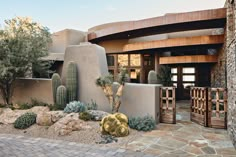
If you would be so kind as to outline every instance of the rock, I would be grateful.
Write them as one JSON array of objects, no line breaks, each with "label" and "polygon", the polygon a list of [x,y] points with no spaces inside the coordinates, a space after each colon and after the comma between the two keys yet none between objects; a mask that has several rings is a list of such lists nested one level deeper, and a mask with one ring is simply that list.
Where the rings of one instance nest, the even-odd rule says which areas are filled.
[{"label": "rock", "polygon": [[106,116],[110,115],[111,114],[103,111],[97,110],[88,110],[87,112],[92,115],[92,119],[95,120],[100,121]]},{"label": "rock", "polygon": [[52,121],[52,117],[50,113],[51,112],[46,112],[44,113],[39,113],[37,114],[36,123],[41,126],[50,126],[54,123]]},{"label": "rock", "polygon": [[13,111],[13,110],[9,108],[5,108],[2,110],[2,114],[0,116],[0,123],[5,124],[13,124],[17,118],[21,116],[22,115],[28,111],[26,110],[21,110]]},{"label": "rock", "polygon": [[79,119],[79,114],[77,113],[71,113],[62,118],[57,122],[54,125],[55,132],[59,135],[67,135],[73,131],[78,131],[84,129],[91,129],[91,128],[87,123],[82,120]]},{"label": "rock", "polygon": [[36,114],[48,112],[51,110],[47,107],[41,106],[36,106],[28,110],[28,112],[32,112]]},{"label": "rock", "polygon": [[66,116],[67,114],[62,111],[50,111],[51,117],[53,123],[57,122],[58,120]]}]

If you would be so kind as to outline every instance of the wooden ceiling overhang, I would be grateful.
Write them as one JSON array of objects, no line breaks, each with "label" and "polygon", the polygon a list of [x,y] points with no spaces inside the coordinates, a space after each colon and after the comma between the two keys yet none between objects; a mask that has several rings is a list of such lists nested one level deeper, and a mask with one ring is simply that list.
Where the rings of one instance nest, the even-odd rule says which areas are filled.
[{"label": "wooden ceiling overhang", "polygon": [[144,36],[158,34],[183,31],[194,30],[204,29],[217,28],[224,28],[226,23],[226,8],[221,8],[219,9],[215,9],[198,11],[182,13],[167,14],[163,16],[152,18],[142,20],[119,23],[111,25],[105,25],[105,26],[93,31],[88,34],[88,40],[92,42],[97,42],[109,40],[122,39],[127,39]]}]

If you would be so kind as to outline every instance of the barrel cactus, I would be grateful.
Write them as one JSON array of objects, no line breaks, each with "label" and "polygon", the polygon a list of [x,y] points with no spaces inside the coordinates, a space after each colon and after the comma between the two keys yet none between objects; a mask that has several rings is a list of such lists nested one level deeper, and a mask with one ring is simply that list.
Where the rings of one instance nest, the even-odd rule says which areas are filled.
[{"label": "barrel cactus", "polygon": [[28,112],[24,114],[19,117],[18,117],[14,123],[14,127],[18,129],[25,129],[36,123],[36,119],[37,115],[35,113],[31,112]]},{"label": "barrel cactus", "polygon": [[100,124],[100,129],[103,135],[104,134],[109,134],[113,136],[119,137],[123,137],[128,135],[129,134],[128,121],[128,117],[121,113],[115,113],[115,114],[107,116],[103,118]]},{"label": "barrel cactus", "polygon": [[77,100],[77,93],[78,77],[77,79],[78,73],[77,68],[77,64],[73,62],[69,62],[67,69],[66,85],[67,89],[68,102],[74,101]]},{"label": "barrel cactus", "polygon": [[59,109],[64,109],[65,106],[67,102],[67,91],[65,86],[62,85],[57,88],[56,101],[56,106],[57,104]]},{"label": "barrel cactus", "polygon": [[157,74],[155,71],[151,70],[150,72],[149,70],[148,79],[148,84],[157,84],[158,83]]},{"label": "barrel cactus", "polygon": [[54,73],[52,77],[52,82],[53,96],[54,103],[56,103],[56,99],[57,89],[61,84],[61,79],[59,74],[58,73]]}]

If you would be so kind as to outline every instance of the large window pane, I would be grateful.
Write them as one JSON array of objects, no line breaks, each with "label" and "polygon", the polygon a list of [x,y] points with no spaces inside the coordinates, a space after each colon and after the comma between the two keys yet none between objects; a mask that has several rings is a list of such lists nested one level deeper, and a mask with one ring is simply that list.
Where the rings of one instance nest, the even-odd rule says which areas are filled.
[{"label": "large window pane", "polygon": [[111,55],[108,55],[107,58],[107,62],[108,66],[114,66],[115,64],[115,57]]},{"label": "large window pane", "polygon": [[141,65],[141,61],[140,54],[131,54],[130,57],[130,66],[140,66]]},{"label": "large window pane", "polygon": [[125,55],[118,55],[118,65],[121,66],[128,66],[128,54],[123,54]]},{"label": "large window pane", "polygon": [[171,73],[173,74],[177,74],[177,68],[171,68]]},{"label": "large window pane", "polygon": [[195,68],[183,68],[183,74],[188,74],[195,73]]},{"label": "large window pane", "polygon": [[183,75],[183,81],[188,81],[186,82],[191,81],[195,81],[195,76],[193,75]]},{"label": "large window pane", "polygon": [[177,81],[177,75],[173,75],[171,79],[173,81]]}]

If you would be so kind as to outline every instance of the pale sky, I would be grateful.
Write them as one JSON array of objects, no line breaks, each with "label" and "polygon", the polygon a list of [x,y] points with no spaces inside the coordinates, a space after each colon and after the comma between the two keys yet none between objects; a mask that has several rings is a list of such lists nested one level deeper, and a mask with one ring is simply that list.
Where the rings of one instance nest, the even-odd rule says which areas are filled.
[{"label": "pale sky", "polygon": [[2,0],[0,3],[0,23],[2,28],[4,19],[10,19],[16,16],[27,16],[32,17],[33,20],[40,23],[45,26],[49,28],[51,32],[59,31],[67,28],[71,29],[75,29],[85,31],[94,26],[106,23],[131,20],[136,20],[158,16],[161,16],[167,13],[184,12],[217,8],[222,8],[226,0],[36,0]]}]

